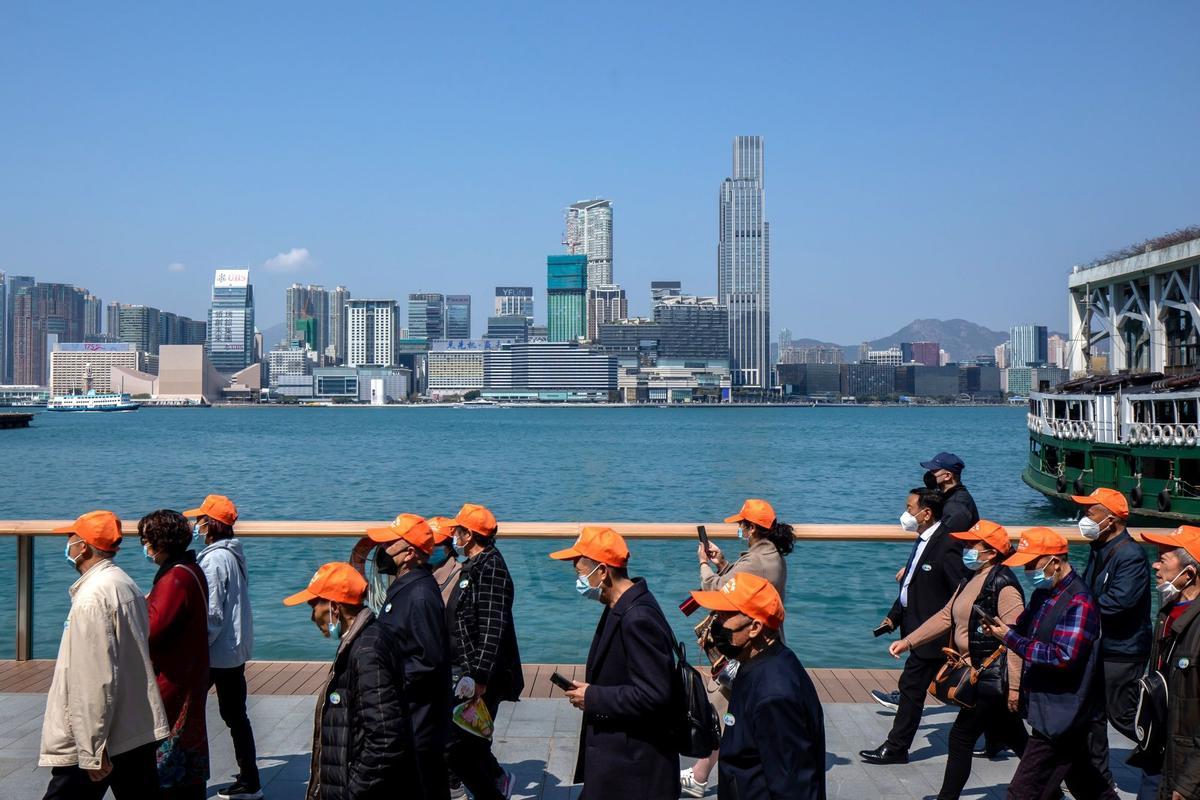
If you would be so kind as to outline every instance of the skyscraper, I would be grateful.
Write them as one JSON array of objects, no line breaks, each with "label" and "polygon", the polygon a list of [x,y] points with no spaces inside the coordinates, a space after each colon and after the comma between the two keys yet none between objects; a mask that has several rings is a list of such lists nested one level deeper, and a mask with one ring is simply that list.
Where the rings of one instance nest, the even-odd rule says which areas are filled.
[{"label": "skyscraper", "polygon": [[351,297],[349,290],[343,286],[337,286],[329,296],[329,318],[331,333],[330,340],[333,350],[333,360],[336,365],[346,364],[347,352],[346,306]]},{"label": "skyscraper", "polygon": [[8,318],[7,295],[7,278],[4,272],[0,270],[0,383],[7,383],[8,343]]},{"label": "skyscraper", "polygon": [[627,317],[627,301],[624,289],[617,285],[604,285],[587,289],[587,312],[588,340],[598,342],[600,333],[600,326]]},{"label": "skyscraper", "polygon": [[1010,329],[1010,356],[1009,367],[1031,367],[1046,366],[1048,361],[1048,331],[1046,326],[1028,324],[1015,326]]},{"label": "skyscraper", "polygon": [[532,324],[534,313],[534,295],[532,287],[514,286],[496,286],[495,291],[495,297],[494,316],[508,316],[519,315],[527,317]]},{"label": "skyscraper", "polygon": [[219,371],[227,373],[237,372],[255,363],[255,315],[253,292],[248,269],[222,269],[216,271],[212,295],[212,303],[208,316],[206,349],[213,366]]},{"label": "skyscraper", "polygon": [[567,209],[564,242],[568,254],[576,255],[583,254],[588,256],[587,271],[587,288],[613,284],[613,218],[611,200],[596,199],[574,203]]},{"label": "skyscraper", "polygon": [[471,339],[471,295],[447,295],[445,301],[445,339]]},{"label": "skyscraper", "polygon": [[8,275],[6,307],[0,315],[0,326],[5,327],[4,342],[4,364],[3,379],[5,383],[14,383],[15,358],[14,354],[15,340],[14,326],[15,298],[19,291],[24,288],[32,288],[35,284],[35,280],[32,276]]},{"label": "skyscraper", "polygon": [[13,308],[13,324],[14,328],[13,351],[14,359],[13,382],[26,385],[47,385],[49,376],[49,355],[51,348],[48,339],[60,342],[81,342],[83,337],[84,295],[71,285],[51,283],[45,284],[38,283],[31,286],[23,286],[17,291]]},{"label": "skyscraper", "polygon": [[718,300],[728,307],[730,329],[731,373],[733,385],[768,389],[770,384],[770,309],[769,224],[765,219],[763,139],[759,136],[736,136],[733,143],[733,175],[722,182],[719,201]]},{"label": "skyscraper", "polygon": [[119,341],[131,344],[139,351],[158,355],[162,332],[162,313],[158,308],[142,305],[121,304],[119,308],[118,329],[109,333]]},{"label": "skyscraper", "polygon": [[302,338],[297,332],[297,323],[301,320],[313,320],[315,324],[305,328],[310,340],[308,344],[322,359],[326,348],[330,342],[330,309],[329,294],[322,286],[294,284],[285,290],[285,325],[287,333],[287,341]]},{"label": "skyscraper", "polygon": [[370,366],[389,366],[394,363],[396,350],[397,308],[396,300],[349,299],[346,305],[347,331],[347,367]]},{"label": "skyscraper", "polygon": [[586,334],[586,304],[588,256],[581,255],[552,255],[547,257],[547,297],[548,335],[551,342],[574,341]]},{"label": "skyscraper", "polygon": [[408,338],[431,340],[446,338],[445,317],[445,299],[441,293],[413,293],[408,295]]},{"label": "skyscraper", "polygon": [[115,300],[105,307],[105,334],[111,339],[115,340],[118,336],[121,304]]},{"label": "skyscraper", "polygon": [[83,335],[85,340],[98,339],[102,333],[103,311],[103,304],[101,299],[89,293],[85,293],[83,298],[84,308],[84,320]]}]

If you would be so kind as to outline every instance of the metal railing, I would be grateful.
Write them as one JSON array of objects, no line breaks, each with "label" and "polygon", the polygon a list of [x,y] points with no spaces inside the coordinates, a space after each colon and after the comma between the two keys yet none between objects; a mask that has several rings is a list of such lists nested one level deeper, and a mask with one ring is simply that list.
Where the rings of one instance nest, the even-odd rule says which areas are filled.
[{"label": "metal railing", "polygon": [[[0,520],[0,537],[16,537],[16,660],[21,661],[31,660],[33,651],[34,607],[34,545],[37,537],[58,536],[53,530],[70,524],[74,520]],[[697,525],[704,524],[710,537],[727,539],[736,537],[736,526],[723,523],[566,522],[514,522],[500,521],[498,530],[502,538],[536,539],[549,538],[573,538],[587,525],[608,525],[629,539],[695,539]],[[366,528],[386,526],[389,521],[247,521],[237,522],[236,535],[241,538],[293,537],[322,538],[330,537],[359,538],[364,537]],[[848,541],[911,542],[913,534],[905,532],[895,524],[793,524],[799,542]],[[1051,528],[1073,543],[1084,542],[1075,526]],[[1005,526],[1016,537],[1027,525]]]}]

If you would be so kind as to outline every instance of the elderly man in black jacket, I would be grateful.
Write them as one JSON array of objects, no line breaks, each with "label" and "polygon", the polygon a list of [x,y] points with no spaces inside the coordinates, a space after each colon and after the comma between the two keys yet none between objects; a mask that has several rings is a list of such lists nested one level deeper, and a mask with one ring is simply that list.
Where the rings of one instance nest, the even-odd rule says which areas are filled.
[{"label": "elderly man in black jacket", "polygon": [[961,533],[969,530],[981,519],[972,495],[962,483],[961,476],[966,464],[957,455],[947,452],[940,452],[931,461],[921,462],[921,467],[927,470],[936,485],[943,495],[943,515],[941,519],[941,529],[947,533]]},{"label": "elderly man in black jacket", "polygon": [[1141,546],[1133,540],[1126,528],[1129,510],[1124,494],[1112,489],[1098,488],[1090,495],[1073,497],[1074,502],[1085,509],[1079,524],[1081,535],[1090,542],[1090,552],[1082,577],[1092,594],[1100,612],[1100,664],[1096,672],[1097,693],[1104,697],[1104,712],[1095,720],[1089,733],[1089,746],[1094,764],[1110,783],[1107,720],[1126,737],[1135,740],[1134,719],[1137,703],[1135,683],[1142,675],[1151,649],[1151,573],[1149,559]]},{"label": "elderly man in black jacket", "polygon": [[728,658],[736,659],[740,665],[733,687],[720,747],[719,799],[724,800],[824,800],[826,796],[823,711],[813,683],[796,655],[781,642],[779,633],[785,614],[779,594],[767,579],[748,573],[739,573],[728,580],[719,591],[691,593],[698,604],[717,613],[709,633],[716,648]]},{"label": "elderly man in black jacket", "polygon": [[621,535],[606,527],[585,527],[573,547],[550,554],[551,558],[574,562],[577,592],[605,605],[589,651],[584,682],[578,682],[566,693],[570,702],[584,713],[575,778],[584,784],[580,800],[612,800],[618,798],[645,800],[674,800],[679,797],[679,755],[670,724],[677,716],[673,646],[675,641],[662,610],[642,578],[630,579],[627,572],[629,551]]},{"label": "elderly man in black jacket", "polygon": [[306,588],[282,601],[289,606],[307,602],[312,609],[312,620],[325,636],[339,640],[337,651],[317,704],[312,751],[312,764],[306,800],[391,800],[400,785],[415,796],[423,796],[413,743],[412,730],[404,696],[405,688],[401,656],[370,610],[363,607],[367,586],[365,579],[348,563],[334,562],[321,565]]},{"label": "elderly man in black jacket", "polygon": [[[514,585],[505,560],[494,544],[499,529],[494,515],[485,506],[467,503],[447,525],[451,530],[455,549],[466,557],[456,586],[447,601],[446,612],[449,616],[457,697],[461,700],[481,697],[494,719],[501,701],[518,701],[524,684],[513,618]],[[501,767],[491,751],[491,742],[455,728],[451,732],[451,740],[447,754],[450,769],[460,779],[475,800],[507,800],[513,790],[513,775]]]},{"label": "elderly man in black jacket", "polygon": [[[946,605],[967,572],[962,560],[963,542],[949,535],[941,526],[943,504],[941,492],[921,487],[910,491],[901,520],[902,527],[917,533],[917,538],[900,578],[901,585],[899,594],[881,625],[891,629],[899,628],[902,635],[907,636]],[[875,749],[859,751],[864,762],[875,764],[908,763],[908,752],[921,720],[927,688],[945,659],[938,643],[932,642],[910,651],[898,683],[899,701],[895,719],[886,741]]]},{"label": "elderly man in black jacket", "polygon": [[434,533],[426,520],[416,514],[398,515],[388,527],[368,529],[367,534],[377,545],[375,561],[379,573],[394,576],[379,611],[379,622],[394,639],[403,659],[406,695],[424,793],[423,800],[446,800],[449,796],[449,783],[443,755],[448,742],[451,712],[450,646],[444,606],[439,587],[426,563],[434,547]]}]

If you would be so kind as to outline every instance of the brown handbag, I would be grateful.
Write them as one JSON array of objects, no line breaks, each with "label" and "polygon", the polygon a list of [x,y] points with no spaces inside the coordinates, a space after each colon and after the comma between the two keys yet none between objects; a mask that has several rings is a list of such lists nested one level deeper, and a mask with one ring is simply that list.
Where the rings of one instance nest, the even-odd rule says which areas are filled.
[{"label": "brown handbag", "polygon": [[928,688],[929,693],[943,703],[952,704],[967,708],[974,708],[979,699],[978,682],[980,673],[986,670],[1007,650],[1002,645],[988,657],[978,669],[972,666],[968,657],[951,648],[942,648],[948,660],[941,667]]}]

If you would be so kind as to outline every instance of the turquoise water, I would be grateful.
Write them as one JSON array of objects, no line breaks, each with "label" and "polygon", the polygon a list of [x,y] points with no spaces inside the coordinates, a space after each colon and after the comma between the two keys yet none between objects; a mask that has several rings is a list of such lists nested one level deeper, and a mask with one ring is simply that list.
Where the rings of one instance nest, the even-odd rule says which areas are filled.
[{"label": "turquoise water", "polygon": [[[745,496],[767,497],[785,521],[889,524],[899,517],[907,490],[921,481],[920,461],[941,450],[955,450],[968,464],[964,477],[984,516],[1015,525],[1059,522],[1061,517],[1019,479],[1028,448],[1023,408],[719,408],[715,409],[535,408],[289,408],[150,409],[121,415],[39,414],[30,429],[0,432],[0,518],[68,518],[93,508],[111,508],[130,523],[154,508],[190,509],[208,492],[226,493],[238,502],[243,519],[386,519],[398,513],[452,514],[463,501],[486,503],[501,520],[715,521],[737,510]],[[909,553],[907,544],[801,542],[789,558],[787,639],[811,666],[888,666],[894,663],[870,632],[895,597],[894,573]],[[530,662],[582,663],[601,607],[576,596],[571,568],[545,558],[561,542],[500,539],[517,584],[517,625],[523,657]],[[256,624],[255,657],[262,659],[325,658],[333,648],[311,625],[307,609],[284,608],[280,599],[303,586],[320,562],[348,557],[351,539],[290,539],[246,540]],[[694,543],[677,541],[633,541],[632,571],[645,576],[683,640],[691,622],[674,608],[698,582]],[[75,577],[57,539],[37,540],[36,657],[54,657],[68,603],[67,588]],[[133,542],[116,559],[147,590],[154,570]],[[0,540],[0,570],[14,575],[15,544]],[[13,652],[13,624],[0,626],[0,656]],[[15,608],[12,579],[0,582],[0,603]],[[721,541],[727,553],[736,554],[736,542]]]}]

